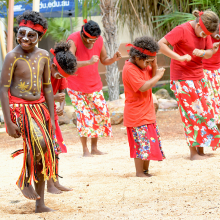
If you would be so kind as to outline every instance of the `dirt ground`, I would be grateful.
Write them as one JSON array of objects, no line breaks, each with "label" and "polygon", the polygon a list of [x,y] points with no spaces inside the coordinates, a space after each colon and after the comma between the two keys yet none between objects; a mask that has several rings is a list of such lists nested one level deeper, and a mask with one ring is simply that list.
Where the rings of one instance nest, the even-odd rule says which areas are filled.
[{"label": "dirt ground", "polygon": [[34,212],[35,202],[25,199],[15,184],[20,173],[22,161],[22,155],[12,160],[9,154],[22,146],[22,139],[16,140],[9,137],[4,133],[0,133],[0,146],[1,150],[0,157],[1,161],[0,184],[0,219],[29,219],[33,220],[38,219],[92,219],[96,220],[103,219],[188,219],[196,220],[207,219],[220,219],[220,213],[219,209],[220,205],[220,150],[214,152],[210,149],[205,149],[205,151],[210,157],[202,161],[189,161],[189,151],[184,138],[184,134],[179,113],[176,109],[175,111],[159,111],[157,114],[157,120],[161,134],[163,149],[166,156],[166,160],[159,162],[151,161],[150,168],[150,172],[153,176],[149,178],[139,178],[135,177],[135,171],[133,159],[129,158],[129,150],[125,126],[121,125],[113,126],[114,138],[100,138],[99,145],[100,150],[108,153],[106,155],[89,158],[83,158],[81,146],[77,134],[76,129],[73,125],[61,126],[63,133],[64,139],[68,147],[68,153],[60,155],[60,175],[65,177],[59,181],[66,186],[72,187],[73,191],[55,195],[45,192],[45,197],[46,205],[53,209],[57,212],[36,214]]}]

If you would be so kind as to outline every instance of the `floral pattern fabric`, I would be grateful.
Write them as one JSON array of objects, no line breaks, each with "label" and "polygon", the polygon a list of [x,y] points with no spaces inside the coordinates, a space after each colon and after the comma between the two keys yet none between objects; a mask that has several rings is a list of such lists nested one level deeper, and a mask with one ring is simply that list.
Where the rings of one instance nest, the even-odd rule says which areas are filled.
[{"label": "floral pattern fabric", "polygon": [[[154,124],[149,124],[136,127],[127,128],[128,134],[129,143],[131,152],[131,158],[138,158],[144,160],[161,160],[165,159],[165,156],[162,149],[161,144],[161,140],[158,127],[156,123],[152,123]],[[130,132],[131,129],[131,134]]]},{"label": "floral pattern fabric", "polygon": [[211,101],[214,112],[214,117],[216,124],[220,124],[220,69],[212,71],[206,70],[204,70],[204,74],[206,79],[208,80],[209,94]]},{"label": "floral pattern fabric", "polygon": [[204,78],[200,80],[181,80],[171,81],[171,88],[176,96],[181,116],[183,124],[188,145],[192,147],[212,147],[213,151],[219,147],[220,139],[220,132],[217,127],[215,121],[214,117],[214,113],[209,94],[210,94],[208,83],[207,79]]},{"label": "floral pattern fabric", "polygon": [[75,110],[77,117],[77,129],[80,137],[89,137],[93,138],[98,137],[103,137],[112,136],[112,129],[110,121],[110,117],[105,99],[104,98],[102,90],[96,92],[90,93],[84,93],[79,91],[75,91],[68,88],[67,91],[70,98],[73,106]]}]

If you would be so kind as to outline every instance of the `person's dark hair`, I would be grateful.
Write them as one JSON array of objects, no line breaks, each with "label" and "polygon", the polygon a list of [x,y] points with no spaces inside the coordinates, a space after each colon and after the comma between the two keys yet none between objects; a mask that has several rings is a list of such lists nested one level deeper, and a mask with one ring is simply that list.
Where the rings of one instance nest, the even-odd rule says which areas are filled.
[{"label": "person's dark hair", "polygon": [[[214,33],[217,29],[219,25],[219,19],[217,14],[210,10],[205,10],[203,14],[202,13],[201,18],[205,26],[209,32]],[[192,13],[196,18],[196,23],[200,22],[199,21],[199,12],[198,10],[194,10]]]},{"label": "person's dark hair", "polygon": [[[29,20],[33,22],[35,24],[40,24],[45,29],[49,28],[48,27],[47,21],[43,16],[43,15],[38,12],[32,11],[26,11],[21,15],[17,16],[16,18],[18,25],[20,24],[22,20],[27,20],[25,21]],[[37,31],[39,36],[41,36],[44,34],[41,32]]]},{"label": "person's dark hair", "polygon": [[[61,68],[67,73],[67,74],[72,75],[76,72],[77,66],[77,62],[76,58],[73,54],[73,53],[69,51],[70,47],[70,44],[65,42],[60,42],[55,45],[54,51],[56,55],[56,59]],[[52,61],[53,63],[53,58]]]},{"label": "person's dark hair", "polygon": [[[159,46],[157,42],[151,37],[147,36],[142,36],[144,37],[139,37],[134,40],[133,45],[144,49],[148,50],[153,53],[154,52],[158,52],[159,50]],[[133,59],[135,59],[135,57],[137,57],[141,60],[144,60],[149,58],[150,56],[147,55],[142,53],[138,50],[132,47],[131,48],[129,52],[129,56]]]},{"label": "person's dark hair", "polygon": [[[83,27],[84,27],[85,31],[91,35],[92,36],[99,37],[101,34],[101,30],[98,24],[95,22],[91,20],[89,21],[83,26],[82,26],[81,33],[82,35],[83,31]],[[90,38],[88,37],[87,37],[84,33],[84,37],[86,38]]]}]

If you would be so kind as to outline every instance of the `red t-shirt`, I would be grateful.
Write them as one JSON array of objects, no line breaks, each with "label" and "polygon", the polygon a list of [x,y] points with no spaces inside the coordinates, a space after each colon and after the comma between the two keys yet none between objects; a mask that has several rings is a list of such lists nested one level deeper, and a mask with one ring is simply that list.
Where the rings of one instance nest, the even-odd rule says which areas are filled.
[{"label": "red t-shirt", "polygon": [[55,78],[51,75],[51,82],[53,89],[53,94],[55,95],[59,90],[63,90],[67,88],[67,82],[66,78],[57,79]]},{"label": "red t-shirt", "polygon": [[[66,78],[57,79],[55,78],[51,75],[51,82],[53,89],[53,93],[54,95],[60,90],[66,89],[67,87],[67,82]],[[58,116],[56,112],[56,105],[54,101],[54,114],[55,120],[58,120]]]},{"label": "red t-shirt", "polygon": [[152,73],[152,69],[149,65],[146,69],[141,69],[132,63],[128,61],[126,61],[123,69],[122,76],[123,81],[124,85],[125,98],[124,119],[124,126],[129,127],[135,127],[147,124],[155,123],[156,118],[153,101],[152,92],[152,88],[144,92],[140,92],[139,89],[143,86],[146,81],[151,79]]},{"label": "red t-shirt", "polygon": [[170,72],[170,76],[171,80],[199,80],[203,78],[204,76],[203,71],[203,67],[202,62],[203,58],[192,55],[193,50],[196,49],[201,49],[205,50],[213,48],[212,47],[212,43],[211,38],[212,37],[208,36],[206,38],[198,37],[196,36],[195,31],[189,22],[183,24],[176,27],[166,35],[165,34],[165,38],[173,47],[173,51],[180,55],[181,56],[187,54],[189,54],[192,58],[192,60],[188,62],[186,61],[182,62],[172,59],[171,58]]},{"label": "red t-shirt", "polygon": [[[220,69],[220,49],[209,59],[203,59],[203,69],[211,70],[213,70],[211,71],[216,70]],[[213,45],[216,42],[220,42],[220,40],[217,40],[211,37],[211,38]]]},{"label": "red t-shirt", "polygon": [[[72,89],[73,90],[82,92],[87,93],[92,93],[96,91],[98,91],[102,89],[102,85],[101,78],[98,71],[98,62],[94,64],[82,67],[78,68],[78,69],[75,74],[77,75],[70,76],[67,78],[68,84],[68,88]],[[96,41],[94,44],[92,49],[89,49],[85,47],[81,38],[80,31],[73,33],[68,37],[67,41],[71,40],[75,43],[76,49],[76,53],[75,55],[78,61],[83,61],[90,60],[94,54],[100,57],[100,56],[103,45],[103,38],[100,36]]]}]

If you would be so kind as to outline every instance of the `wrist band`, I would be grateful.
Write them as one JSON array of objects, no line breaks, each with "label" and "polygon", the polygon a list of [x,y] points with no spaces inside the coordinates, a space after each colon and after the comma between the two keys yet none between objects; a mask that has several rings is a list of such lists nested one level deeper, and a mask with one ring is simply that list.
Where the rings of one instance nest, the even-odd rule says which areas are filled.
[{"label": "wrist band", "polygon": [[205,54],[205,50],[201,50],[204,52],[203,55],[199,56],[201,57],[204,57]]}]

